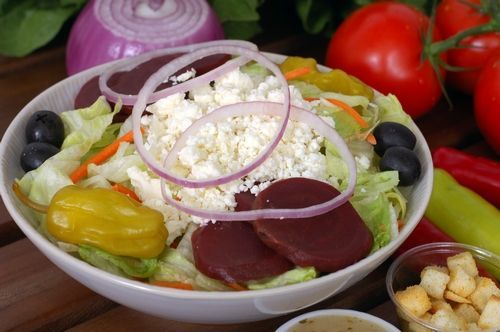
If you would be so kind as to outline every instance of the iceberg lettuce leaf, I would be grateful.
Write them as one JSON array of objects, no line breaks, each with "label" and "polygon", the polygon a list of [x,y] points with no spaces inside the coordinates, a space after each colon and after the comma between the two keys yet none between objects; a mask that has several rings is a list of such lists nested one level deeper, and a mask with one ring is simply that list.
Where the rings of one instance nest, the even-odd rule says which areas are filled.
[{"label": "iceberg lettuce leaf", "polygon": [[41,204],[48,205],[54,194],[63,187],[72,184],[69,174],[80,165],[80,160],[89,150],[94,143],[100,140],[105,130],[111,123],[114,115],[118,110],[116,107],[113,112],[104,97],[100,97],[94,104],[87,108],[60,113],[65,127],[66,137],[62,145],[60,152],[48,159],[38,168],[27,173],[19,180],[19,184],[22,190],[30,199]]},{"label": "iceberg lettuce leaf", "polygon": [[170,248],[165,251],[160,257],[158,263],[158,267],[154,274],[151,276],[151,280],[156,280],[187,283],[192,285],[194,289],[213,291],[227,291],[232,290],[220,281],[208,277],[200,273],[192,262],[178,251]]},{"label": "iceberg lettuce leaf", "polygon": [[386,95],[388,96],[381,95],[376,97],[374,101],[379,108],[379,118],[380,122],[386,122],[390,121],[393,122],[397,122],[407,126],[410,124],[411,120],[410,116],[404,112],[401,104],[395,95],[391,94]]},{"label": "iceberg lettuce leaf", "polygon": [[299,283],[310,280],[316,278],[317,273],[314,267],[298,267],[280,275],[273,277],[255,281],[251,281],[247,283],[248,288],[252,290],[256,290],[263,289],[279,287],[294,284]]},{"label": "iceberg lettuce leaf", "polygon": [[358,174],[357,182],[354,195],[350,201],[355,209],[373,234],[374,240],[372,252],[388,244],[394,236],[394,227],[397,217],[392,205],[392,201],[389,199],[389,195],[393,196],[398,194],[395,191],[399,181],[398,171],[386,171],[377,173],[367,172]]},{"label": "iceberg lettuce leaf", "polygon": [[118,275],[127,277],[146,278],[151,276],[155,271],[159,261],[155,258],[142,259],[131,257],[127,257],[114,255],[100,249],[86,245],[80,245],[78,252],[80,256],[83,260],[96,267],[105,271]]}]

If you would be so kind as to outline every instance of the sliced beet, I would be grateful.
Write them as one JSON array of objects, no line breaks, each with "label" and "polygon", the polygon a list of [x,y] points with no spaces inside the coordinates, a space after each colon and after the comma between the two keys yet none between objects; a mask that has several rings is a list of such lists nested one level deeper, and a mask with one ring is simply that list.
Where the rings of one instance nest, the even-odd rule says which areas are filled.
[{"label": "sliced beet", "polygon": [[[161,67],[182,54],[171,54],[154,58],[141,64],[129,71],[123,72],[118,72],[112,75],[108,82],[109,87],[117,92],[125,94],[130,94],[134,95],[138,93],[148,78]],[[98,76],[94,76],[82,86],[75,99],[75,108],[83,108],[92,105],[101,94],[98,82]],[[197,75],[201,75],[221,65],[230,59],[230,55],[213,55],[196,61],[192,64],[177,71],[174,75],[182,74],[191,68],[195,68]],[[132,106],[124,106],[121,113],[129,115],[132,109]],[[172,82],[169,81],[160,85],[157,89],[158,90],[171,86]]]},{"label": "sliced beet", "polygon": [[236,211],[244,211],[251,210],[254,202],[256,198],[256,196],[252,194],[248,189],[247,191],[238,193],[235,194],[235,199],[237,204],[235,210]]},{"label": "sliced beet", "polygon": [[209,224],[198,229],[191,235],[195,265],[198,270],[209,277],[231,283],[255,280],[278,275],[291,269],[295,266],[289,261],[262,243],[249,222],[243,221],[223,221]]},{"label": "sliced beet", "polygon": [[[253,226],[261,240],[268,246],[287,258],[298,266],[313,266],[322,272],[333,272],[355,263],[368,255],[371,249],[373,240],[372,234],[349,202],[347,202],[341,206],[325,214],[316,217],[280,220],[281,219],[263,219],[254,221]],[[305,178],[291,178],[276,182],[261,192],[257,197],[253,205],[253,209],[272,208],[301,208],[319,204],[331,199],[340,194],[335,188],[323,182]]]}]

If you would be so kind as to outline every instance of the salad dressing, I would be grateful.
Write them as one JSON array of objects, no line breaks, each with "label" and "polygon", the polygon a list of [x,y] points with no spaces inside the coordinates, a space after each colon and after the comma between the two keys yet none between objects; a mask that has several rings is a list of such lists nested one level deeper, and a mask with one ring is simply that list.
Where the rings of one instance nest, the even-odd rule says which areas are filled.
[{"label": "salad dressing", "polygon": [[299,322],[290,329],[289,332],[386,332],[386,329],[374,323],[357,317],[343,316],[319,316],[317,317],[307,318]]}]

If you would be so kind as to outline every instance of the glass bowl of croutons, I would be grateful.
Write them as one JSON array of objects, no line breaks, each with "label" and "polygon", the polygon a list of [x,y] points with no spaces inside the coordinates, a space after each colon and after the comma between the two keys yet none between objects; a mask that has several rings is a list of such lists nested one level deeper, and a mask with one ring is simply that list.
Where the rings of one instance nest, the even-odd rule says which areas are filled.
[{"label": "glass bowl of croutons", "polygon": [[427,244],[413,248],[396,258],[388,270],[386,282],[388,292],[396,308],[400,321],[402,331],[500,331],[500,256],[478,247],[456,243],[441,242]]}]

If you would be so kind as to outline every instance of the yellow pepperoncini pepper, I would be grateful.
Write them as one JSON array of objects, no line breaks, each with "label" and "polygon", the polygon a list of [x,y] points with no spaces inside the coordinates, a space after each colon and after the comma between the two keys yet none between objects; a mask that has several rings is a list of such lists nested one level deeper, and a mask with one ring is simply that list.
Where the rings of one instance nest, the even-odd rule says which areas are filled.
[{"label": "yellow pepperoncini pepper", "polygon": [[310,72],[295,78],[296,80],[300,80],[314,85],[326,92],[335,92],[347,95],[360,95],[366,97],[370,100],[373,98],[373,89],[355,77],[350,75],[339,69],[334,69],[327,72],[321,72],[317,70],[317,63],[315,59],[298,57],[287,57],[285,61],[279,66],[282,72],[286,73],[298,68],[311,68]]},{"label": "yellow pepperoncini pepper", "polygon": [[149,258],[156,257],[163,251],[168,234],[163,221],[163,215],[158,211],[145,206],[123,194],[109,189],[99,188],[84,188],[72,185],[60,189],[53,197],[47,211],[47,229],[49,233],[59,240],[75,244],[85,244],[94,246],[115,255],[143,258]]}]

